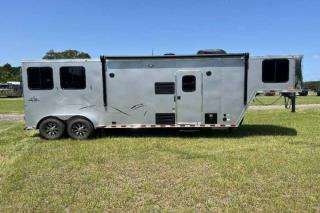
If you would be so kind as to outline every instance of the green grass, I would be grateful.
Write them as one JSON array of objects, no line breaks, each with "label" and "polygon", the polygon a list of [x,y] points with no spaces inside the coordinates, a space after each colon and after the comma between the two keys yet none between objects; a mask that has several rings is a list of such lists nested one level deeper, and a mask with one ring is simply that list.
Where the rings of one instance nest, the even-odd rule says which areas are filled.
[{"label": "green grass", "polygon": [[248,211],[281,212],[298,211],[315,212],[320,211],[320,110],[299,110],[296,114],[285,110],[252,112],[248,112],[243,126],[231,134],[225,131],[177,132],[173,130],[161,131],[152,130],[152,132],[139,130],[106,132],[107,137],[78,142],[67,139],[57,141],[46,141],[39,139],[36,131],[23,131],[23,123],[0,122],[0,212],[36,212],[69,211],[73,212],[100,211],[190,211]]},{"label": "green grass", "polygon": [[[0,114],[18,113],[22,113],[24,112],[23,107],[23,98],[0,98]],[[282,97],[278,100],[276,100],[280,97],[276,96],[257,96],[257,99],[259,99],[259,101],[256,100],[250,104],[253,105],[261,105],[260,101],[264,104],[270,104],[276,101],[274,104],[277,105],[284,105],[284,101]],[[309,96],[303,97],[297,97],[297,104],[320,104],[320,96],[310,95]]]},{"label": "green grass", "polygon": [[17,113],[22,113],[24,112],[23,108],[24,102],[23,103],[23,98],[0,98],[0,114]]},{"label": "green grass", "polygon": [[[274,103],[274,105],[284,105],[284,99],[283,97],[279,98],[279,96],[257,96],[253,102],[252,101],[251,105],[255,105],[270,104]],[[297,104],[320,104],[320,96],[313,95],[309,95],[307,96],[297,96],[296,101]]]}]

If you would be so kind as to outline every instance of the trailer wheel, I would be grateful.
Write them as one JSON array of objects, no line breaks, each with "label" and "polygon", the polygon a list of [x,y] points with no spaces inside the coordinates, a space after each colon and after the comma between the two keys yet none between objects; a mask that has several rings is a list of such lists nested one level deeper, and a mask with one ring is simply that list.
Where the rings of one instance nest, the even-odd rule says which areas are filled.
[{"label": "trailer wheel", "polygon": [[53,140],[58,139],[62,137],[65,131],[65,124],[61,121],[57,119],[53,118],[48,118],[42,121],[41,122],[39,126],[39,132],[41,137],[48,140]]},{"label": "trailer wheel", "polygon": [[81,118],[74,118],[70,120],[67,125],[67,132],[69,136],[73,139],[79,140],[83,140],[89,138],[92,134],[94,130],[93,125],[88,120]]}]

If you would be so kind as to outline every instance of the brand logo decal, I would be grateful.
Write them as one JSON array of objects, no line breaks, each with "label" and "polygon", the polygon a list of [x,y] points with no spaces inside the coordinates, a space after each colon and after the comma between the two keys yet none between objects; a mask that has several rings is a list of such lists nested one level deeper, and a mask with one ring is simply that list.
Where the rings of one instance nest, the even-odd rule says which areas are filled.
[{"label": "brand logo decal", "polygon": [[34,95],[32,98],[28,99],[28,101],[35,102],[41,101],[36,97]]}]

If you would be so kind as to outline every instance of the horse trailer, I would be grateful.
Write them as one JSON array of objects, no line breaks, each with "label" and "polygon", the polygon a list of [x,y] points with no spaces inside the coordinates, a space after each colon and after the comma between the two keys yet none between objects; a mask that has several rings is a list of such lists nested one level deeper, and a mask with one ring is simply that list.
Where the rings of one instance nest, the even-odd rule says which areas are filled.
[{"label": "horse trailer", "polygon": [[250,57],[248,53],[230,54],[219,53],[215,54],[207,53],[192,55],[135,56],[102,56],[98,59],[31,60],[23,60],[22,65],[22,72],[25,107],[25,120],[27,129],[38,128],[41,136],[46,139],[57,139],[63,136],[66,131],[72,139],[87,139],[97,128],[235,128],[241,125],[245,112],[258,91],[296,92],[301,89],[302,79],[302,72],[301,68],[302,56],[298,55]]}]

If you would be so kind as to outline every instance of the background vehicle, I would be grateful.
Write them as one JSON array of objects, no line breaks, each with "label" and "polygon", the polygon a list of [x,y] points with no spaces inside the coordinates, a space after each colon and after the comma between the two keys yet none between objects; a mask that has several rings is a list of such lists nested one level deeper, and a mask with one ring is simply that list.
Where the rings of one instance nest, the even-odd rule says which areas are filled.
[{"label": "background vehicle", "polygon": [[8,82],[6,83],[0,83],[0,97],[21,97],[22,95],[22,87],[20,82]]},{"label": "background vehicle", "polygon": [[309,91],[308,89],[302,89],[298,94],[301,96],[307,96]]}]

